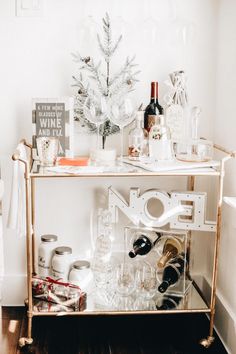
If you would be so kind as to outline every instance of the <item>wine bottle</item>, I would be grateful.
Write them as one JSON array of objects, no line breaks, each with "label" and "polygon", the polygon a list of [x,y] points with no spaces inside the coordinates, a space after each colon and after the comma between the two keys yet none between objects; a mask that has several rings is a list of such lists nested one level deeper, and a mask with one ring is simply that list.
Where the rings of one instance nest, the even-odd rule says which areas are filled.
[{"label": "wine bottle", "polygon": [[157,266],[160,268],[164,268],[168,262],[172,259],[177,257],[183,250],[183,246],[182,242],[178,239],[173,237],[174,238],[168,238],[165,242],[163,248],[162,255],[158,262],[157,261]]},{"label": "wine bottle", "polygon": [[151,128],[154,123],[155,116],[159,114],[163,114],[163,107],[159,104],[158,99],[158,82],[151,82],[151,95],[150,102],[146,108],[145,110],[144,117],[144,128],[149,132]]},{"label": "wine bottle", "polygon": [[129,257],[132,258],[136,257],[138,255],[144,255],[148,254],[162,235],[162,233],[158,232],[150,232],[152,233],[142,234],[135,240],[133,244],[133,248],[129,253]]},{"label": "wine bottle", "polygon": [[169,297],[165,297],[162,299],[162,303],[161,306],[157,306],[157,309],[160,310],[169,310],[177,308],[181,300],[181,297],[173,296],[167,296]]},{"label": "wine bottle", "polygon": [[185,261],[182,255],[178,257],[169,262],[169,263],[164,269],[163,273],[162,282],[159,286],[158,288],[159,292],[164,293],[169,287],[170,286],[176,283],[179,279],[184,270]]}]

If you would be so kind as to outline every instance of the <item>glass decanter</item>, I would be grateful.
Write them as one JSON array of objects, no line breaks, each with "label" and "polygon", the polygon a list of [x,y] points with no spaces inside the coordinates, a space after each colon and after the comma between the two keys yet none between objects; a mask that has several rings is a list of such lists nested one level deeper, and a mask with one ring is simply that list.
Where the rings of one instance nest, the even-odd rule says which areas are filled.
[{"label": "glass decanter", "polygon": [[173,154],[171,136],[169,127],[165,125],[165,120],[163,115],[158,115],[160,116],[155,116],[155,123],[152,127],[149,134],[149,151],[151,160],[157,161],[160,160],[172,160],[173,158]]},{"label": "glass decanter", "polygon": [[140,160],[140,158],[149,156],[148,155],[148,135],[147,131],[143,128],[143,111],[138,111],[136,119],[136,124],[134,128],[129,132],[128,141],[128,155],[130,160]]}]

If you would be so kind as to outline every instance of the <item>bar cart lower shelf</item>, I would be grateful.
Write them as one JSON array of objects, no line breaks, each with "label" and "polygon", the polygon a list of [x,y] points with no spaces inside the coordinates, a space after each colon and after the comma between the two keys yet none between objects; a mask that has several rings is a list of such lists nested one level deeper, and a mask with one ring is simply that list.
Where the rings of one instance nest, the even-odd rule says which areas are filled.
[{"label": "bar cart lower shelf", "polygon": [[[219,152],[227,154],[219,162],[219,167],[175,171],[157,172],[150,172],[139,169],[129,172],[88,173],[69,174],[47,172],[38,170],[37,171],[31,170],[32,164],[32,160],[23,160],[18,151],[12,155],[13,160],[23,162],[25,169],[26,211],[26,229],[27,233],[26,238],[27,264],[27,290],[28,294],[27,307],[28,326],[27,337],[20,338],[19,343],[20,347],[33,343],[32,334],[32,318],[38,316],[100,316],[145,315],[181,314],[190,313],[209,313],[210,319],[210,327],[208,337],[200,341],[200,344],[206,348],[210,346],[214,340],[213,334],[216,296],[216,286],[218,263],[218,257],[221,226],[221,213],[223,194],[223,183],[225,171],[225,162],[230,159],[236,157],[236,154],[216,145],[214,146]],[[183,176],[188,178],[188,182],[187,191],[194,191],[195,176],[208,176],[217,178],[218,182],[218,189],[217,208],[214,248],[213,274],[211,288],[211,296],[209,302],[204,300],[204,297],[197,285],[192,279],[188,268],[188,277],[192,282],[177,307],[173,309],[163,310],[150,310],[124,309],[126,310],[100,307],[96,297],[88,294],[87,303],[87,308],[83,311],[78,311],[68,312],[64,311],[56,312],[40,310],[35,306],[32,294],[32,277],[36,274],[35,251],[36,240],[35,233],[35,180],[39,178],[61,178],[75,177],[80,178],[121,177],[147,177],[156,178],[160,176],[172,176],[174,177]],[[32,146],[23,140],[22,143],[31,149],[31,157],[32,155]],[[189,231],[189,240],[191,239],[191,227]],[[188,250],[190,253],[190,241],[189,241]]]},{"label": "bar cart lower shelf", "polygon": [[99,305],[99,299],[95,298],[92,294],[88,296],[86,309],[82,311],[72,311],[68,312],[62,311],[56,312],[50,311],[38,310],[37,304],[38,300],[36,299],[33,300],[33,309],[32,316],[56,316],[77,315],[81,316],[92,315],[127,315],[140,314],[138,315],[147,314],[154,315],[162,313],[162,314],[171,313],[185,313],[194,312],[205,313],[210,312],[210,309],[196,288],[193,284],[191,284],[184,297],[180,297],[180,302],[176,308],[171,310],[147,310],[121,309],[117,310],[110,307],[105,308],[104,305]]},{"label": "bar cart lower shelf", "polygon": [[[57,312],[45,311],[44,310],[40,311],[36,310],[36,306],[38,301],[37,299],[33,299],[33,306],[32,317],[41,317],[48,316],[53,317],[84,316],[107,316],[111,317],[124,316],[151,316],[173,314],[177,315],[195,313],[210,313],[211,311],[209,307],[203,298],[194,282],[192,282],[189,287],[185,296],[181,300],[177,308],[170,310],[159,310],[147,311],[139,310],[141,311],[133,310],[121,310],[117,311],[110,308],[106,310],[103,306],[103,308],[99,309],[99,305],[93,295],[88,296],[87,307],[84,311],[77,311],[65,312],[61,311]],[[33,339],[25,337],[21,337],[19,341],[19,346],[22,347],[27,344],[33,344]],[[207,338],[202,340],[202,346],[208,347],[214,339],[212,336],[212,339]],[[28,307],[28,299],[25,302],[27,309]]]}]

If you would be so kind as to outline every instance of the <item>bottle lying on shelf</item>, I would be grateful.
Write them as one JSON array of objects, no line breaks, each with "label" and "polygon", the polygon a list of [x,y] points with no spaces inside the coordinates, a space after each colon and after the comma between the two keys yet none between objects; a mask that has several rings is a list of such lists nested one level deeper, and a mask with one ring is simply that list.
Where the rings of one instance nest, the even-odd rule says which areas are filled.
[{"label": "bottle lying on shelf", "polygon": [[135,256],[140,255],[142,256],[148,254],[155,245],[157,241],[161,238],[162,234],[161,232],[154,232],[154,231],[144,235],[146,234],[141,234],[133,243],[133,248],[129,253],[129,257],[132,258],[137,257]]},{"label": "bottle lying on shelf", "polygon": [[177,308],[180,303],[182,298],[176,296],[170,295],[167,297],[168,296],[164,296],[160,305],[161,306],[156,305],[157,309],[160,310],[171,310]]},{"label": "bottle lying on shelf", "polygon": [[162,293],[165,293],[170,286],[178,282],[179,279],[181,275],[184,271],[185,265],[185,259],[183,254],[175,258],[168,263],[168,264],[164,269],[162,279],[162,283],[158,286],[158,291]]},{"label": "bottle lying on shelf", "polygon": [[158,259],[157,266],[160,268],[164,268],[168,262],[172,259],[176,258],[177,256],[183,252],[184,248],[183,242],[181,242],[178,238],[172,237],[173,238],[168,238],[165,242],[163,248],[162,255],[159,260]]}]

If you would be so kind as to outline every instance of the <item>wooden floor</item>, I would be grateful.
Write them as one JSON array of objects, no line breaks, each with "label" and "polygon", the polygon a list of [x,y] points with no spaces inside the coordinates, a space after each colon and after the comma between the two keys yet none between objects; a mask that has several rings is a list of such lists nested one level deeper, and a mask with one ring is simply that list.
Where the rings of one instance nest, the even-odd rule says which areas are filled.
[{"label": "wooden floor", "polygon": [[219,354],[227,354],[220,341],[217,337],[213,345],[208,349],[202,348],[198,343],[199,339],[208,335],[209,322],[204,314],[194,314],[157,316],[98,317],[85,317],[81,318],[69,317],[60,317],[56,318],[42,317],[33,319],[33,333],[34,343],[21,349],[17,347],[19,337],[26,334],[26,325],[24,308],[3,307],[1,314],[0,354],[18,354],[25,353],[44,354],[48,353],[53,354],[196,354],[200,353]]}]

